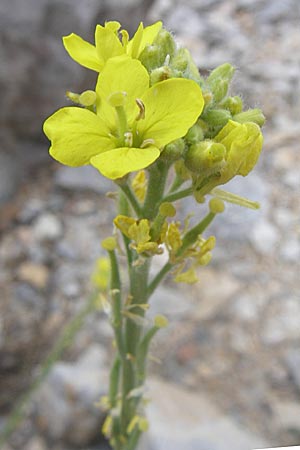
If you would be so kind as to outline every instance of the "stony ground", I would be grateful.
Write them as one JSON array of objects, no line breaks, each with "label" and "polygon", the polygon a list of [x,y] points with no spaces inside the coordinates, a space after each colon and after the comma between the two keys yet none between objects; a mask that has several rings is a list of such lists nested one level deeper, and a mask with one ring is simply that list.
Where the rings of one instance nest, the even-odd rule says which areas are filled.
[{"label": "stony ground", "polygon": [[[152,354],[162,362],[151,364],[150,372],[207,397],[223,415],[275,445],[300,445],[300,209],[299,192],[300,184],[299,119],[300,115],[299,84],[300,60],[299,1],[210,0],[181,2],[159,0],[151,6],[147,14],[148,21],[162,18],[167,26],[175,31],[180,41],[190,48],[201,70],[205,71],[228,60],[239,68],[234,91],[243,94],[246,104],[263,108],[268,119],[265,129],[265,149],[258,167],[250,177],[233,182],[227,189],[261,202],[261,211],[247,211],[231,205],[212,227],[218,243],[212,264],[199,272],[200,284],[177,291],[169,279],[153,299],[152,311],[166,313],[172,325],[156,340]],[[101,253],[100,240],[109,233],[114,204],[104,193],[114,188],[89,167],[82,170],[63,168],[50,161],[46,166],[31,172],[12,201],[3,206],[1,214],[0,269],[0,282],[2,294],[0,328],[0,410],[3,422],[13,402],[28,385],[65,322],[85,303],[89,289],[89,276],[95,260]],[[81,432],[70,440],[69,432],[78,417],[84,418],[93,400],[105,390],[105,371],[111,334],[104,315],[98,312],[88,318],[65,357],[66,362],[58,363],[54,372],[29,409],[28,417],[10,443],[10,448],[26,450],[86,448],[96,438],[93,434],[100,417],[96,414]],[[75,372],[82,381],[94,365],[102,373],[102,387],[90,390],[94,380],[71,386],[74,391],[88,393],[92,399],[75,410],[69,398],[63,402],[54,387],[67,385]],[[197,217],[197,204],[185,202],[180,206],[184,214],[194,209]],[[32,438],[32,423],[36,432]],[[44,412],[51,409],[50,417]]]}]

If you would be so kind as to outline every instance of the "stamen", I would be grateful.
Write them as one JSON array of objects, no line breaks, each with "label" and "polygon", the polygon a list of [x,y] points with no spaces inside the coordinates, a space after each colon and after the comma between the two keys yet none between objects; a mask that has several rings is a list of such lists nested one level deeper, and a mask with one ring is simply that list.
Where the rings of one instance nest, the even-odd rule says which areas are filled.
[{"label": "stamen", "polygon": [[155,141],[153,139],[149,138],[149,139],[144,140],[141,145],[140,148],[146,148],[146,147],[151,145],[155,145]]},{"label": "stamen", "polygon": [[138,107],[140,111],[139,112],[138,116],[136,118],[137,121],[145,118],[145,107],[142,101],[142,100],[137,98],[136,100],[135,100]]},{"label": "stamen", "polygon": [[133,136],[132,132],[127,132],[125,133],[124,134],[124,140],[125,146],[130,147],[132,147],[133,143]]}]

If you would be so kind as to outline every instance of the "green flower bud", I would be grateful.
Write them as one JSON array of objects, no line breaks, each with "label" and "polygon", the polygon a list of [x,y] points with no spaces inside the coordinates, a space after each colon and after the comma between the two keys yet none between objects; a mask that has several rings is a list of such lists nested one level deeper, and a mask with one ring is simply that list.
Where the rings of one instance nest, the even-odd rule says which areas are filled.
[{"label": "green flower bud", "polygon": [[202,119],[206,121],[211,127],[223,127],[232,117],[229,111],[225,109],[211,109],[207,111],[202,115]]},{"label": "green flower bud", "polygon": [[224,159],[226,154],[226,149],[224,145],[215,142],[210,140],[206,140],[198,143],[191,146],[186,154],[185,159],[185,164],[187,168],[193,172],[197,173],[201,173],[203,176],[207,176],[220,170],[224,163]]},{"label": "green flower bud", "polygon": [[180,72],[181,72],[183,77],[191,79],[201,84],[201,79],[198,68],[193,60],[191,55],[189,51],[185,48],[180,48],[177,52],[173,58],[171,62],[171,67]]},{"label": "green flower bud", "polygon": [[235,97],[228,97],[224,98],[220,104],[218,105],[225,109],[228,109],[232,115],[234,115],[239,113],[242,111],[243,105],[242,99],[238,96],[233,96]]},{"label": "green flower bud", "polygon": [[166,58],[172,58],[175,52],[176,46],[175,42],[173,38],[172,34],[165,29],[161,29],[152,45],[146,46],[139,58],[142,63],[147,69],[150,73],[154,69],[159,67],[165,64]]},{"label": "green flower bud", "polygon": [[176,44],[172,35],[170,32],[163,28],[162,28],[158,34],[154,42],[155,46],[156,45],[160,48],[161,56],[163,59],[162,64],[164,61],[168,54],[171,59],[174,56],[176,48]]},{"label": "green flower bud", "polygon": [[264,125],[265,121],[265,117],[262,112],[261,110],[256,108],[257,109],[250,109],[246,111],[240,113],[233,116],[233,120],[240,123],[252,122],[255,123],[260,126],[260,127]]},{"label": "green flower bud", "polygon": [[185,137],[186,142],[189,144],[193,144],[203,140],[204,136],[203,129],[198,124],[194,124],[189,130]]},{"label": "green flower bud", "polygon": [[160,66],[164,63],[164,59],[162,57],[160,53],[159,47],[156,45],[147,45],[139,57],[140,60],[145,67],[150,72],[154,69]]},{"label": "green flower bud", "polygon": [[206,82],[214,96],[214,102],[219,103],[227,94],[229,86],[235,71],[234,67],[228,63],[224,63],[226,64],[221,65],[212,71],[208,78],[207,77]]},{"label": "green flower bud", "polygon": [[167,161],[175,161],[179,159],[180,159],[183,154],[185,147],[185,143],[183,139],[178,139],[165,146],[161,154],[161,159],[163,159]]},{"label": "green flower bud", "polygon": [[168,79],[174,77],[174,74],[172,69],[168,66],[163,66],[153,70],[150,74],[150,82],[151,86],[157,83]]}]

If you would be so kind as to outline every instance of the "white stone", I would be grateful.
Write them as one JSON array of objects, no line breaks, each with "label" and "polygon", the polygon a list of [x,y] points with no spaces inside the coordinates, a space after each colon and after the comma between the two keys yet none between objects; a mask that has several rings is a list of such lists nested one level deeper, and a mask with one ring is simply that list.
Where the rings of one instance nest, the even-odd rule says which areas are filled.
[{"label": "white stone", "polygon": [[46,213],[37,218],[34,224],[33,232],[37,240],[42,241],[47,241],[47,240],[51,241],[56,240],[62,236],[63,230],[62,225],[59,219],[53,214]]},{"label": "white stone", "polygon": [[150,382],[150,393],[151,401],[147,408],[147,413],[150,424],[150,429],[138,450],[229,450],[247,450],[268,446],[265,440],[235,422],[229,417],[225,417],[205,394],[188,391],[176,385],[157,380]]},{"label": "white stone", "polygon": [[269,254],[274,251],[279,243],[280,239],[280,235],[276,227],[270,222],[266,219],[262,219],[255,224],[251,235],[250,240],[253,245],[258,252],[262,254]]}]

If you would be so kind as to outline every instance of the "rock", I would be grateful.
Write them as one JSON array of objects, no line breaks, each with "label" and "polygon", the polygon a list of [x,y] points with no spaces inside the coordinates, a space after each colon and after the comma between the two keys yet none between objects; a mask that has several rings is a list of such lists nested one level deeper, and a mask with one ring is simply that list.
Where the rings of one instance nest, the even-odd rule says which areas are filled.
[{"label": "rock", "polygon": [[42,241],[54,241],[58,239],[62,236],[63,230],[62,225],[59,219],[54,215],[49,213],[45,213],[37,218],[34,224],[33,232],[37,240]]},{"label": "rock", "polygon": [[221,311],[222,308],[233,295],[237,292],[240,287],[240,285],[236,279],[228,274],[205,267],[199,273],[199,282],[193,289],[194,293],[191,293],[192,297],[197,299],[197,305],[195,308],[193,316],[200,320],[205,320],[210,319]]},{"label": "rock", "polygon": [[160,380],[151,380],[150,385],[150,393],[151,401],[147,408],[147,414],[150,424],[150,429],[141,445],[139,450],[209,450],[245,450],[266,447],[267,443],[260,437],[235,422],[229,417],[224,416],[204,393],[191,392],[170,383],[166,383]]},{"label": "rock", "polygon": [[0,205],[5,202],[9,200],[16,191],[19,183],[20,173],[17,163],[11,155],[2,151],[4,150],[7,151],[7,149],[2,149],[1,147],[0,152]]},{"label": "rock", "polygon": [[150,307],[149,314],[146,315],[151,318],[158,314],[163,314],[170,318],[181,318],[192,311],[194,307],[194,302],[191,295],[187,297],[183,289],[179,288],[176,289],[160,285],[154,293],[150,300]]},{"label": "rock", "polygon": [[293,339],[300,339],[300,303],[298,298],[286,298],[282,295],[282,300],[277,301],[273,311],[269,313],[264,323],[264,327],[262,331],[262,339],[265,344],[277,344],[286,340]]},{"label": "rock", "polygon": [[19,266],[17,274],[19,279],[26,282],[39,289],[43,289],[47,286],[49,278],[49,272],[46,266],[30,262],[25,262]]},{"label": "rock", "polygon": [[84,166],[82,167],[61,167],[56,171],[54,179],[56,185],[61,188],[73,191],[82,191],[89,190],[97,193],[104,194],[112,190],[116,190],[116,188],[112,182],[108,179],[102,176],[96,169],[91,166]]},{"label": "rock", "polygon": [[284,401],[280,401],[272,405],[273,413],[274,413],[278,428],[285,431],[289,431],[300,430],[300,406],[299,402]]},{"label": "rock", "polygon": [[55,365],[51,371],[46,381],[35,395],[35,419],[38,427],[52,439],[57,440],[63,440],[75,446],[78,445],[83,446],[87,445],[97,437],[105,414],[98,408],[95,405],[99,398],[107,392],[108,384],[105,356],[105,352],[101,346],[95,344],[88,348],[77,362],[73,363],[60,362]]},{"label": "rock", "polygon": [[261,218],[255,225],[250,236],[250,240],[254,247],[256,251],[263,255],[272,253],[276,249],[278,245],[280,240],[280,236],[278,231],[276,227],[270,222],[266,219]]},{"label": "rock", "polygon": [[281,256],[283,260],[287,262],[300,263],[300,243],[298,239],[296,238],[292,238],[291,240],[285,241],[281,244],[280,252],[280,256]]},{"label": "rock", "polygon": [[262,310],[268,300],[268,297],[264,296],[263,293],[249,292],[250,293],[245,292],[241,292],[237,297],[234,302],[231,309],[236,318],[246,322],[255,322],[259,317],[262,312]]},{"label": "rock", "polygon": [[24,446],[24,450],[47,450],[47,446],[45,441],[42,438],[38,437],[34,437]]},{"label": "rock", "polygon": [[300,363],[300,349],[298,348],[291,348],[287,353],[285,360],[289,371],[293,379],[299,390],[300,390],[300,369],[299,371]]}]

